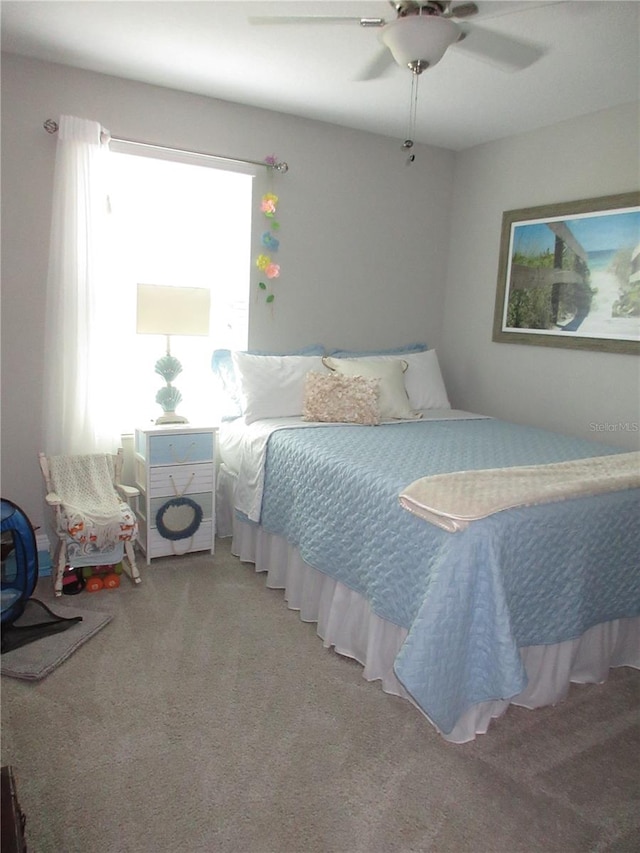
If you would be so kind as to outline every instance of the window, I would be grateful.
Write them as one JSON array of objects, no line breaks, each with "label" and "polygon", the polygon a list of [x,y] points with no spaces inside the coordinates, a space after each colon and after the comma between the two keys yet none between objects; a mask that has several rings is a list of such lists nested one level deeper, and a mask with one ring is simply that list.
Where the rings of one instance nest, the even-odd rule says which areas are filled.
[{"label": "window", "polygon": [[166,352],[166,339],[161,336],[135,334],[136,283],[205,287],[211,291],[210,337],[171,337],[171,353],[180,360],[183,370],[174,383],[183,396],[177,411],[195,424],[209,424],[218,419],[215,390],[210,364],[214,348],[247,348],[251,242],[252,174],[220,168],[219,161],[186,155],[183,162],[150,155],[151,148],[112,142],[110,194],[111,216],[111,276],[115,298],[122,307],[122,332],[115,330],[113,352],[104,355],[115,364],[126,364],[122,379],[124,400],[113,401],[123,414],[122,431],[131,432],[136,425],[145,425],[162,413],[154,397],[165,381],[153,371],[156,360]]}]

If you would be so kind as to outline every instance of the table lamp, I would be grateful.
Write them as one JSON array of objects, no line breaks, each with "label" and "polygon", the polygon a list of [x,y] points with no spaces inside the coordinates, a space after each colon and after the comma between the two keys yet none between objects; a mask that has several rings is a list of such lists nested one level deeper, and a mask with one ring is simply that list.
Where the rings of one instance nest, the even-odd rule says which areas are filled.
[{"label": "table lamp", "polygon": [[189,423],[186,417],[176,414],[176,408],[182,398],[181,393],[172,383],[182,370],[182,366],[179,360],[171,354],[170,343],[170,335],[199,336],[209,336],[210,292],[208,288],[174,286],[147,284],[137,284],[137,321],[136,330],[138,334],[166,335],[166,354],[157,360],[154,371],[164,378],[166,385],[157,392],[155,400],[162,408],[164,413],[156,420],[156,424]]}]

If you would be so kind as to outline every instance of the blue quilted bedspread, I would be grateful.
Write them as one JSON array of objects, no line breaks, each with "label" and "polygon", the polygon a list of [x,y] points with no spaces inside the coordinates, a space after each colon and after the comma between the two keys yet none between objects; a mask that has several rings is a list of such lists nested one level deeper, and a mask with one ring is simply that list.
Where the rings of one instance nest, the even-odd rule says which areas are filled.
[{"label": "blue quilted bedspread", "polygon": [[466,531],[451,534],[403,510],[397,501],[400,491],[419,477],[452,471],[548,463],[620,452],[614,448],[537,429],[488,419],[414,422],[372,427],[350,426],[281,430],[272,434],[268,444],[261,524],[295,544],[306,562],[365,596],[376,614],[409,630],[395,663],[396,675],[431,720],[446,734],[469,707],[481,701],[512,697],[524,689],[527,680],[517,648],[558,642],[577,637],[593,625],[614,619],[640,615],[640,490],[630,490],[501,512],[471,524]]}]

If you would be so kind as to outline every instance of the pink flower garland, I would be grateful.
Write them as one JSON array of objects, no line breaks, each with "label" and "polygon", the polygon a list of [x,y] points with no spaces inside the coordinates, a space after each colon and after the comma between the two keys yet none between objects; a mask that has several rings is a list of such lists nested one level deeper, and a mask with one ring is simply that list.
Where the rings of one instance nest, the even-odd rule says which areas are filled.
[{"label": "pink flower garland", "polygon": [[[260,212],[268,219],[270,229],[262,234],[262,244],[264,248],[273,253],[277,252],[279,248],[279,240],[275,238],[271,232],[279,230],[280,224],[275,218],[278,201],[278,196],[270,192],[263,195],[260,204]],[[270,280],[278,278],[280,274],[280,265],[273,261],[270,254],[260,253],[256,260],[256,267]],[[275,166],[277,159],[274,154],[265,158],[265,163],[270,166]],[[265,301],[270,304],[274,301],[275,297],[274,293],[267,293]],[[258,285],[259,289],[266,292],[268,288],[264,281],[260,281]]]}]

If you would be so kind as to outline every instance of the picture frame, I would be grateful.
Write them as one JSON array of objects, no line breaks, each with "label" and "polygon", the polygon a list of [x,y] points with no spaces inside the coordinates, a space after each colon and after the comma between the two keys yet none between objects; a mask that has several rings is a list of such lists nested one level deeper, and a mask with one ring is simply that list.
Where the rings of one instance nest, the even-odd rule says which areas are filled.
[{"label": "picture frame", "polygon": [[640,191],[503,212],[493,331],[493,341],[628,354],[640,354]]}]

